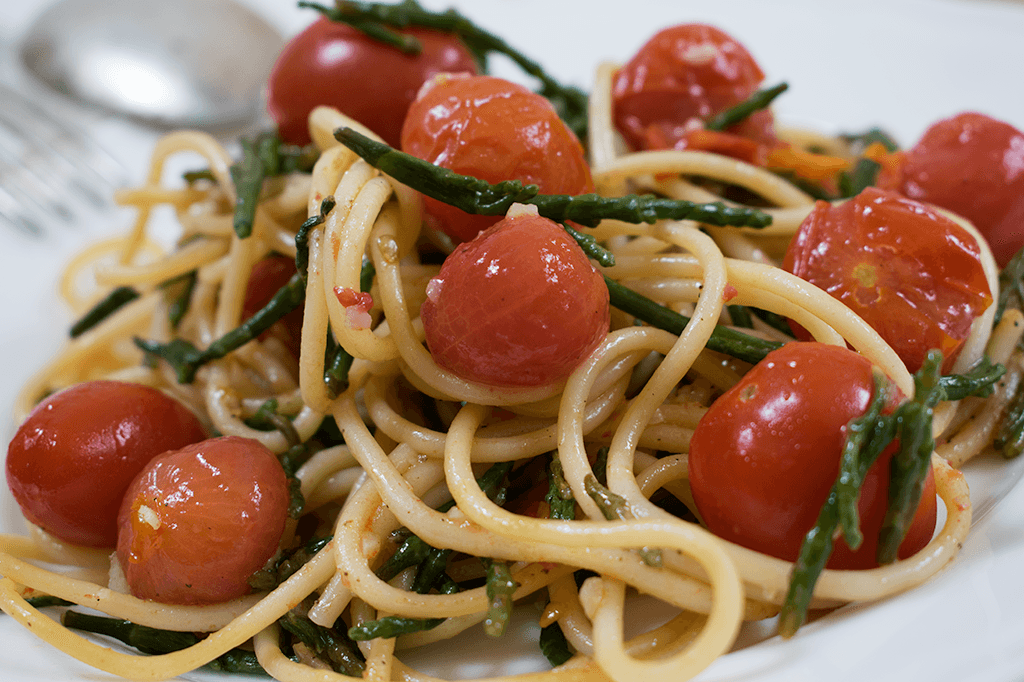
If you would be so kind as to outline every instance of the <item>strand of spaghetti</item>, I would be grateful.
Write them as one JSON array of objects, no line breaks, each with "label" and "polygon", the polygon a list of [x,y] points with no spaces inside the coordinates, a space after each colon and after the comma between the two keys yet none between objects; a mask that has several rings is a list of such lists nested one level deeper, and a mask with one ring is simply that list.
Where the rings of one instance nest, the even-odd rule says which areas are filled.
[{"label": "strand of spaghetti", "polygon": [[141,656],[122,653],[94,643],[66,629],[27,603],[19,594],[10,577],[0,578],[0,609],[48,643],[67,654],[100,670],[134,680],[144,681],[169,679],[198,668],[224,653],[250,639],[258,632],[274,622],[329,578],[334,569],[330,551],[322,551],[280,586],[245,612],[220,629],[191,647],[171,653],[151,656]]},{"label": "strand of spaghetti", "polygon": [[120,206],[154,206],[162,204],[168,204],[179,210],[184,210],[195,204],[198,204],[212,197],[218,190],[211,188],[198,188],[193,186],[179,187],[166,187],[159,185],[144,185],[137,187],[114,189],[113,201]]},{"label": "strand of spaghetti", "polygon": [[[827,321],[811,310],[800,305],[784,295],[779,294],[769,287],[749,286],[750,281],[757,281],[755,276],[745,283],[729,280],[738,293],[728,302],[732,304],[757,308],[781,315],[801,325],[817,341],[833,345],[846,347],[846,338]],[[747,284],[741,287],[737,284]]]},{"label": "strand of spaghetti", "polygon": [[604,578],[591,578],[588,583],[601,586],[602,592],[599,602],[592,616],[593,629],[594,659],[607,674],[618,682],[640,679],[654,680],[659,679],[684,680],[690,679],[709,665],[719,654],[714,652],[713,657],[697,648],[699,640],[709,629],[708,623],[680,654],[675,652],[655,660],[639,660],[627,652],[623,636],[624,620],[625,584],[619,580]]},{"label": "strand of spaghetti", "polygon": [[616,280],[623,280],[638,276],[681,278],[699,278],[703,275],[703,271],[697,259],[690,254],[678,253],[664,253],[648,256],[626,256],[616,253],[615,265],[601,269],[604,273]]},{"label": "strand of spaghetti", "polygon": [[257,603],[262,595],[251,595],[213,606],[177,606],[142,600],[87,581],[71,578],[39,567],[4,552],[0,552],[0,574],[33,589],[80,605],[99,610],[114,617],[129,620],[136,624],[188,632],[211,632],[221,628]]},{"label": "strand of spaghetti", "polygon": [[[360,159],[344,176],[342,182],[364,168],[372,174],[355,194],[347,216],[342,216],[337,207],[327,216],[323,240],[323,285],[326,304],[332,330],[339,344],[354,357],[381,362],[398,356],[395,341],[389,336],[380,336],[367,326],[362,326],[352,318],[335,293],[339,287],[356,292],[360,291],[360,277],[363,255],[378,215],[392,194],[391,184]],[[354,194],[343,193],[340,185],[335,197],[339,202]]]},{"label": "strand of spaghetti", "polygon": [[[103,240],[90,245],[74,255],[62,271],[58,286],[62,298],[74,314],[82,314],[94,305],[106,292],[96,288],[82,287],[83,283],[92,277],[92,270],[98,262],[112,254],[124,250],[127,241],[124,235]],[[158,258],[164,255],[164,249],[154,241],[145,239],[135,255],[140,258]]]},{"label": "strand of spaghetti", "polygon": [[[745,228],[715,229],[712,233],[727,233],[743,239],[761,236],[789,236],[795,232],[814,206],[813,202],[809,202],[781,208],[768,208],[762,209],[772,217],[771,229],[759,228]],[[743,205],[726,199],[719,195],[682,178],[674,177],[649,183],[648,190],[676,199],[700,203],[721,201],[727,205]]]},{"label": "strand of spaghetti", "polygon": [[[782,207],[813,205],[813,199],[801,190],[768,170],[727,157],[707,152],[671,150],[660,150],[631,153],[621,156],[608,164],[593,169],[594,184],[600,188],[603,184],[639,175],[675,174],[696,175],[725,182],[745,188]],[[760,230],[765,234],[772,234],[772,225]]]},{"label": "strand of spaghetti", "polygon": [[422,344],[422,337],[414,328],[404,297],[396,238],[398,227],[396,217],[392,212],[384,212],[378,219],[374,237],[370,241],[370,249],[376,269],[382,306],[394,340],[402,359],[421,382],[433,389],[432,393],[456,400],[501,405],[536,401],[558,394],[560,384],[539,387],[507,390],[466,381],[437,366],[429,352]]},{"label": "strand of spaghetti", "polygon": [[705,230],[716,242],[726,257],[763,263],[773,265],[777,265],[776,261],[767,254],[763,247],[765,239],[756,239],[750,235],[734,230],[723,229],[716,226],[705,226]]},{"label": "strand of spaghetti", "polygon": [[611,82],[619,65],[609,62],[599,63],[595,73],[594,84],[588,102],[588,131],[587,148],[589,152],[590,165],[594,168],[604,167],[610,164],[616,157],[616,142],[612,114]]},{"label": "strand of spaghetti", "polygon": [[[419,425],[400,415],[386,400],[386,377],[378,377],[367,382],[365,386],[364,401],[375,426],[397,442],[409,443],[418,451],[436,458],[442,458],[446,434]],[[555,448],[557,436],[557,423],[552,419],[549,424],[526,432],[508,436],[482,436],[474,442],[473,461],[482,462],[511,461],[545,453]],[[589,433],[606,420],[621,402],[628,382],[628,377],[623,377],[613,389],[604,393],[588,405],[582,420],[584,433]]]},{"label": "strand of spaghetti", "polygon": [[[453,496],[466,516],[482,527],[518,537],[526,535],[543,542],[570,535],[592,547],[671,547],[692,555],[707,571],[714,589],[714,598],[705,626],[690,645],[661,665],[661,670],[670,671],[668,679],[686,679],[703,669],[730,647],[738,632],[743,610],[743,590],[734,566],[723,550],[719,540],[699,527],[682,521],[580,522],[569,523],[526,519],[507,512],[489,500],[474,479],[470,463],[472,435],[487,410],[481,406],[468,405],[461,410],[452,424],[445,456],[445,474]],[[595,652],[602,669],[619,682],[631,679],[651,679],[626,670],[618,664],[603,665],[599,639],[595,634]]]},{"label": "strand of spaghetti", "polygon": [[739,290],[746,290],[749,296],[758,289],[769,290],[812,312],[828,323],[837,331],[857,350],[882,369],[907,397],[913,396],[914,391],[912,378],[902,361],[878,333],[842,303],[824,291],[785,271],[761,264],[725,259],[729,281]]},{"label": "strand of spaghetti", "polygon": [[[622,547],[633,540],[625,528],[617,529],[617,538],[605,538],[598,547],[593,539],[608,531],[608,523],[594,524],[580,536],[572,522],[558,526],[568,531],[562,538],[556,530],[552,542],[536,536],[534,524],[550,523],[518,516],[530,528],[518,533],[493,533],[469,523],[461,506],[457,517],[441,514],[426,506],[410,491],[392,462],[386,457],[361,420],[352,399],[341,399],[336,405],[334,415],[353,452],[373,482],[375,492],[402,523],[431,546],[451,548],[472,555],[524,561],[556,563],[599,571],[622,578],[641,591],[654,595],[680,608],[707,613],[712,607],[712,596],[706,585],[689,577],[651,567],[645,564],[636,552]],[[393,590],[367,569],[366,561],[355,561],[358,544],[354,542],[344,551],[339,550],[338,563],[340,570],[346,571],[350,581],[373,585],[381,590],[380,594],[361,593],[361,597],[376,607],[405,612],[414,617],[432,617],[431,605],[420,601],[424,596]],[[393,455],[413,452],[405,445],[398,445]],[[687,528],[686,533],[706,533],[699,529],[691,531]],[[386,596],[390,601],[378,601]]]},{"label": "strand of spaghetti", "polygon": [[224,256],[228,251],[231,242],[221,239],[203,239],[191,242],[156,262],[142,265],[112,265],[99,267],[96,271],[96,280],[99,284],[109,286],[156,285],[187,273]]},{"label": "strand of spaghetti", "polygon": [[323,277],[324,250],[322,230],[312,230],[309,236],[308,242],[309,262],[303,312],[303,319],[300,342],[299,383],[301,395],[304,403],[316,411],[325,413],[329,411],[332,397],[328,392],[328,386],[324,378],[324,361],[329,331],[329,324]]}]

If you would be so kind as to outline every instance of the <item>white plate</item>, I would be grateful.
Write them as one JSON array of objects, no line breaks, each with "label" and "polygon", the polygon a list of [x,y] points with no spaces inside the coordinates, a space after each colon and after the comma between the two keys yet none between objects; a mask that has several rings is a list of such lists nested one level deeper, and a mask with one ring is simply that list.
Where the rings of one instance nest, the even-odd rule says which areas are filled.
[{"label": "white plate", "polygon": [[[463,0],[463,11],[550,67],[558,77],[588,86],[593,66],[600,60],[624,61],[658,27],[686,21],[704,21],[721,26],[745,43],[766,70],[768,84],[786,80],[791,86],[775,107],[781,121],[836,131],[857,131],[880,124],[909,146],[932,121],[968,109],[984,111],[1024,129],[1024,5],[963,0],[869,0],[856,3],[805,0],[686,2],[675,0],[637,0],[633,2],[524,0]],[[1024,557],[1024,486],[1013,487],[1024,468],[1024,460],[1008,464],[988,460],[969,471],[978,522],[956,563],[923,587],[880,603],[851,606],[805,628],[790,642],[774,639],[741,649],[717,661],[698,678],[709,681],[873,680],[880,682],[910,680],[1024,680],[1024,590],[1019,589]],[[19,386],[58,348],[70,318],[59,303],[54,283],[62,262],[88,238],[123,228],[125,219],[120,215],[107,224],[95,222],[62,232],[60,240],[40,242],[0,232],[0,274],[5,300],[0,331],[0,405],[6,414]],[[6,617],[0,616],[0,679],[9,682],[112,679],[41,644]],[[430,669],[440,675],[491,675],[535,669],[540,663],[529,641],[480,642],[477,657],[471,662],[434,657]],[[93,131],[133,171],[141,168],[150,134],[109,121],[94,122]],[[274,0],[250,0],[289,34],[298,31],[313,15]],[[0,23],[8,32],[23,27],[42,2],[0,3]],[[22,530],[24,526],[6,490],[0,493],[0,529]],[[7,437],[14,427],[5,415],[0,430]],[[499,63],[501,75],[515,73]]]}]

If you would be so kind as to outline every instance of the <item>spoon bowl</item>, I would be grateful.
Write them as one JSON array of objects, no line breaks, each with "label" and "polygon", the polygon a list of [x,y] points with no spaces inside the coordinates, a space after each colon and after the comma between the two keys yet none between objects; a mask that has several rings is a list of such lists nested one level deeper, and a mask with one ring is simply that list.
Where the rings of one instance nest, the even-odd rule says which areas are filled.
[{"label": "spoon bowl", "polygon": [[30,27],[21,46],[21,57],[28,70],[49,86],[71,98],[162,127],[224,128],[249,123],[260,115],[262,89],[284,41],[279,32],[247,8],[231,0],[162,0],[156,4],[134,0],[60,0],[43,12]]}]

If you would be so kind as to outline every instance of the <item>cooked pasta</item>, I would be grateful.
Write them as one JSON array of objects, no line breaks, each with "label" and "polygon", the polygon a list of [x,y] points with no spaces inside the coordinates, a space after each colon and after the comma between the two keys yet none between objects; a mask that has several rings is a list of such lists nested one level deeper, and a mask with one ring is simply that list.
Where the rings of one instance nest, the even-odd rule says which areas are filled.
[{"label": "cooked pasta", "polygon": [[[315,534],[332,539],[277,587],[211,606],[161,604],[129,595],[104,552],[75,548],[34,527],[32,538],[0,537],[0,608],[56,648],[101,670],[135,680],[169,679],[207,664],[236,647],[252,646],[259,664],[277,680],[345,680],[302,646],[285,643],[278,621],[295,611],[323,628],[360,626],[387,617],[443,620],[432,629],[357,642],[366,670],[359,679],[433,680],[402,663],[404,649],[434,646],[487,620],[493,599],[472,556],[506,564],[515,583],[510,599],[546,604],[541,626],[557,624],[575,655],[551,671],[501,678],[571,680],[689,679],[730,650],[743,623],[773,618],[786,597],[794,564],[718,538],[696,521],[686,456],[695,430],[714,399],[739,382],[750,366],[706,347],[717,325],[734,326],[729,305],[769,311],[798,324],[820,343],[852,348],[884,372],[905,397],[915,396],[914,377],[895,350],[866,322],[835,297],[781,268],[781,253],[816,203],[802,188],[765,168],[703,150],[624,151],[612,118],[612,79],[619,65],[600,65],[590,99],[588,147],[596,191],[607,197],[648,190],[678,200],[735,204],[742,195],[773,218],[768,229],[716,227],[685,219],[636,224],[608,219],[589,231],[616,259],[602,274],[690,319],[680,333],[662,330],[615,310],[609,332],[566,379],[541,386],[502,388],[470,381],[439,365],[426,345],[420,310],[439,267],[429,256],[441,244],[422,221],[422,197],[338,143],[333,131],[348,126],[376,138],[370,130],[331,107],[316,108],[309,117],[310,135],[320,156],[310,172],[294,172],[265,182],[250,237],[242,239],[231,228],[236,200],[230,155],[213,137],[197,132],[170,133],[156,145],[145,182],[117,196],[138,213],[129,235],[90,247],[69,264],[61,287],[71,309],[83,313],[100,297],[83,298],[76,283],[91,270],[102,291],[132,286],[140,295],[67,345],[22,388],[14,413],[20,423],[44,396],[95,378],[116,379],[158,388],[192,409],[210,433],[254,439],[279,455],[315,437],[326,418],[345,439],[318,451],[294,472],[305,504],[304,517],[287,525],[280,552],[291,552]],[[993,305],[973,325],[952,371],[965,373],[985,357],[1008,368],[992,396],[940,403],[935,412],[931,468],[946,517],[932,539],[915,555],[879,568],[856,571],[823,569],[815,585],[810,608],[830,610],[845,603],[880,599],[922,584],[954,559],[971,526],[971,503],[960,465],[992,449],[993,433],[1021,382],[1022,313],[1010,308],[995,327]],[[300,355],[294,358],[279,337],[263,335],[200,367],[191,382],[181,382],[170,364],[148,357],[132,339],[185,340],[203,350],[245,320],[246,286],[255,265],[272,253],[294,258],[300,224],[319,217],[309,230]],[[203,635],[192,647],[151,656],[121,653],[66,629],[26,600],[37,594],[50,595],[142,626]],[[479,480],[497,462],[525,472],[555,452],[578,510],[576,519],[541,518],[496,502]],[[466,587],[455,593],[413,591],[411,570],[381,578],[379,568],[409,535],[450,553],[449,573],[464,572]],[[649,595],[677,610],[672,620],[627,640],[625,606],[632,592]],[[628,511],[611,521],[588,489],[600,448],[607,448],[606,483]],[[169,158],[187,152],[205,158],[210,178],[181,187],[164,177]],[[161,254],[148,232],[152,214],[169,205],[182,226],[177,249]],[[359,291],[366,261],[375,273],[367,322],[358,322],[338,290]],[[168,282],[196,272],[188,310],[176,325],[170,323]],[[323,378],[333,343],[353,357],[345,388],[336,394]],[[792,132],[792,144],[852,158],[854,152],[843,139]],[[987,283],[997,293],[998,268],[984,239],[968,221],[956,219],[977,241]],[[252,421],[271,399],[290,427],[266,429]],[[775,343],[792,337],[757,320],[745,333]],[[670,510],[689,508],[690,521]]]}]

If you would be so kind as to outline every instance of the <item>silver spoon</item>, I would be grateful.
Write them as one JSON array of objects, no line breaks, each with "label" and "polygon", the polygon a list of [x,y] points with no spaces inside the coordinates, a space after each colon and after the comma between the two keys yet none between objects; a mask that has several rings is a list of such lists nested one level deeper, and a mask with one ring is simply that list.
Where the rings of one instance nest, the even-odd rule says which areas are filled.
[{"label": "silver spoon", "polygon": [[54,89],[76,99],[164,127],[226,128],[252,122],[262,112],[261,91],[284,41],[280,34],[253,12],[231,0],[163,0],[151,3],[134,0],[59,0],[33,22],[22,43],[21,56],[27,68]]}]

